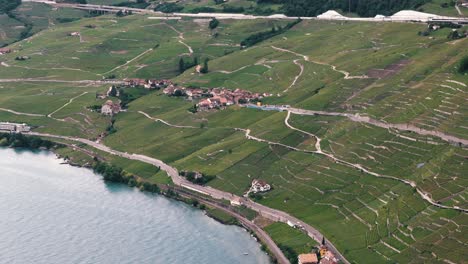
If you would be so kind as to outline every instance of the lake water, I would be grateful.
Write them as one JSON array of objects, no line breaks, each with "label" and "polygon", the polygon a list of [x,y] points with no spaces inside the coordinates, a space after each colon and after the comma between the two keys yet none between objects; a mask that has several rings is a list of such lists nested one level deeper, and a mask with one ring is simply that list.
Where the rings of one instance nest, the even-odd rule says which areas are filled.
[{"label": "lake water", "polygon": [[188,205],[155,195],[147,194],[121,184],[104,183],[100,177],[89,170],[60,164],[61,160],[55,158],[54,154],[47,152],[34,152],[0,148],[0,263],[61,263],[233,263],[269,263],[268,257],[261,251],[258,243],[243,229],[233,226],[225,226],[204,215],[202,211],[192,208]]}]

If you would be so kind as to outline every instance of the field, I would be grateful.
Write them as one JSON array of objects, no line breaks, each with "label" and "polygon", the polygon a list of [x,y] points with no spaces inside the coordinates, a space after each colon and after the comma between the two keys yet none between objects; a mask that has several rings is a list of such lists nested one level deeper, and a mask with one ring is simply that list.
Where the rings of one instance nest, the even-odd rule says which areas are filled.
[{"label": "field", "polygon": [[[97,81],[106,77],[125,78],[169,78],[183,86],[239,88],[274,94],[262,100],[264,104],[286,104],[303,109],[364,115],[389,123],[409,124],[418,128],[436,131],[468,140],[466,96],[468,77],[455,71],[459,60],[468,54],[466,39],[451,41],[446,38],[451,29],[442,29],[427,37],[417,35],[428,27],[423,24],[369,23],[303,21],[287,32],[245,49],[239,48],[239,43],[252,33],[271,30],[273,26],[284,26],[286,22],[267,20],[236,21],[223,20],[215,33],[208,28],[208,20],[158,21],[135,15],[122,18],[106,15],[60,24],[10,46],[16,52],[0,57],[0,80],[16,78],[15,82],[0,82],[0,121],[25,122],[34,126],[36,131],[95,139],[109,127],[111,120],[87,108],[105,102],[95,97],[110,86]],[[209,186],[240,195],[247,191],[253,179],[263,179],[273,186],[273,190],[262,195],[258,202],[289,213],[317,228],[353,263],[460,263],[467,259],[467,214],[454,209],[442,209],[423,200],[417,190],[403,181],[410,181],[439,204],[445,206],[467,208],[467,149],[435,137],[397,129],[387,129],[341,116],[301,115],[231,106],[224,110],[192,113],[187,111],[195,103],[184,98],[168,97],[160,91],[154,91],[130,103],[127,110],[113,117],[115,132],[105,137],[103,143],[117,150],[143,154],[163,160],[181,170],[199,171],[216,177]],[[299,253],[307,252],[315,244],[302,233],[283,224],[275,223],[265,228],[277,242],[291,247]],[[143,163],[132,162],[98,153],[107,159],[152,182],[171,183],[166,175]],[[179,58],[194,59],[210,58],[208,74],[199,74],[192,68],[178,73]],[[146,117],[142,112],[166,122],[157,122]],[[27,61],[14,60],[18,56],[30,56]],[[61,155],[76,155],[67,148]],[[242,129],[249,129],[251,138],[247,138]],[[68,36],[77,30],[81,36]],[[76,156],[77,160],[86,160],[86,156]],[[322,153],[316,147],[319,139]],[[178,128],[167,124],[185,126]]]}]

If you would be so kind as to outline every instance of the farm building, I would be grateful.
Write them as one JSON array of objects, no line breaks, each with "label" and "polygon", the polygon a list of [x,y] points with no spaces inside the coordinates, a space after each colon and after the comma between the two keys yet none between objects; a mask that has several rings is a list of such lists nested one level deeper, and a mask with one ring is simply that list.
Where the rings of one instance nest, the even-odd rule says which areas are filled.
[{"label": "farm building", "polygon": [[251,191],[255,193],[260,192],[265,192],[270,190],[271,188],[271,186],[269,184],[262,180],[255,179],[252,181],[251,190]]},{"label": "farm building", "polygon": [[28,132],[29,132],[31,128],[27,125],[23,123],[23,124],[12,123],[6,122],[0,122],[0,130],[3,131],[7,131],[15,133]]},{"label": "farm building", "polygon": [[298,257],[298,264],[316,264],[318,263],[318,259],[316,254],[312,253],[308,253],[310,254],[300,254]]},{"label": "farm building", "polygon": [[115,103],[110,100],[108,100],[101,108],[101,113],[104,115],[111,115],[111,116],[120,112],[121,108],[119,104],[117,103]]}]

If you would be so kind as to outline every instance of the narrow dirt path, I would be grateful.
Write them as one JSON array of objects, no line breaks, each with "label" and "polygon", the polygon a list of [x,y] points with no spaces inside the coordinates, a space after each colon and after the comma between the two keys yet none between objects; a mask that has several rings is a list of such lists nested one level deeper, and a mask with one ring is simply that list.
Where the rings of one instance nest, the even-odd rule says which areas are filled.
[{"label": "narrow dirt path", "polygon": [[167,27],[171,28],[174,31],[178,34],[179,41],[178,42],[182,44],[188,48],[190,56],[191,55],[194,53],[192,47],[184,42],[185,38],[184,37],[184,33],[180,31],[179,31],[171,25],[165,23]]},{"label": "narrow dirt path", "polygon": [[340,116],[345,117],[352,121],[370,124],[379,127],[387,129],[395,129],[403,131],[409,131],[425,136],[433,136],[443,140],[451,143],[455,143],[467,147],[468,145],[468,140],[464,139],[438,131],[428,130],[420,128],[410,124],[396,124],[384,122],[379,120],[373,119],[367,116],[363,116],[359,114],[353,114],[334,112],[318,111],[301,109],[297,108],[287,108],[286,110],[290,111],[293,113],[301,115],[317,115],[336,116]]},{"label": "narrow dirt path", "polygon": [[[459,206],[447,206],[439,204],[434,200],[430,197],[428,193],[418,187],[414,181],[412,181],[392,176],[384,175],[377,173],[373,172],[359,164],[351,163],[340,159],[336,157],[332,154],[322,151],[320,144],[321,139],[315,135],[311,133],[298,129],[289,124],[289,119],[292,112],[288,110],[288,113],[285,119],[285,123],[288,127],[292,129],[312,136],[317,139],[316,147],[317,151],[310,151],[313,153],[323,155],[328,157],[334,161],[341,164],[357,169],[370,175],[374,176],[378,178],[382,178],[394,180],[401,182],[415,189],[422,199],[426,200],[426,201],[434,206],[445,209],[451,209],[468,213],[468,209],[457,207]],[[248,136],[247,132],[245,136]],[[255,139],[251,137],[249,139]]]},{"label": "narrow dirt path", "polygon": [[293,61],[294,63],[295,64],[299,66],[300,67],[300,71],[298,75],[296,76],[295,77],[293,81],[288,88],[283,91],[283,93],[287,92],[288,90],[294,86],[295,86],[295,85],[298,80],[302,75],[304,71],[304,67],[300,62],[299,64],[299,59],[297,59]]},{"label": "narrow dirt path", "polygon": [[64,108],[73,102],[75,99],[80,97],[88,93],[89,92],[83,92],[83,93],[72,98],[66,103],[62,106],[54,111],[47,115],[47,117],[52,118],[52,115],[56,113]]},{"label": "narrow dirt path", "polygon": [[353,76],[348,72],[343,70],[338,70],[336,66],[330,64],[317,61],[314,61],[309,58],[310,57],[303,54],[302,54],[289,50],[281,48],[276,47],[274,46],[270,46],[274,49],[279,51],[284,52],[290,53],[301,57],[306,61],[321,65],[327,66],[332,68],[332,70],[340,73],[344,75],[344,79],[367,79],[369,78],[367,75]]},{"label": "narrow dirt path", "polygon": [[244,69],[253,65],[247,65],[245,66],[244,66],[232,71],[222,70],[214,71],[217,72],[225,74],[230,74],[235,73]]},{"label": "narrow dirt path", "polygon": [[23,69],[41,71],[58,70],[73,71],[77,71],[89,74],[96,75],[102,77],[102,75],[101,74],[76,68],[63,67],[59,68],[58,67],[44,68],[37,68],[25,66],[22,66],[7,64],[3,62],[0,64],[6,67],[18,68]]},{"label": "narrow dirt path", "polygon": [[125,63],[121,65],[117,66],[114,68],[104,73],[100,74],[101,75],[105,75],[121,68],[129,64],[143,56],[148,53],[154,50],[151,48],[147,50],[138,55]]},{"label": "narrow dirt path", "polygon": [[139,111],[137,112],[152,120],[156,122],[160,122],[170,127],[179,128],[190,128],[195,129],[199,127],[190,126],[187,126],[175,125],[168,123],[168,122],[161,119],[151,117],[150,115],[142,111]]},{"label": "narrow dirt path", "polygon": [[39,114],[29,113],[19,112],[9,109],[4,108],[0,108],[0,111],[8,112],[16,115],[21,115],[35,117],[45,117],[45,115]]},{"label": "narrow dirt path", "polygon": [[458,5],[459,4],[455,4],[455,8],[460,16],[461,16],[465,15],[463,13],[460,9]]}]

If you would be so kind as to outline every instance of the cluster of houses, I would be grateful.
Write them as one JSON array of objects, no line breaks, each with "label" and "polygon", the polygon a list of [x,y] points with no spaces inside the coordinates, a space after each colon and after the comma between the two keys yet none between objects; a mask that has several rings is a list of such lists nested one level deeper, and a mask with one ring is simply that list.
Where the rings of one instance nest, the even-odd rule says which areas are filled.
[{"label": "cluster of houses", "polygon": [[317,252],[313,252],[305,254],[300,254],[298,257],[298,264],[337,264],[339,261],[323,242],[322,243],[322,244],[318,250]]},{"label": "cluster of houses", "polygon": [[[123,87],[142,87],[148,89],[163,89],[164,94],[171,96],[182,96],[186,97],[190,100],[199,99],[196,110],[204,111],[212,109],[219,109],[230,105],[239,104],[246,104],[252,102],[258,102],[261,98],[272,96],[268,93],[253,93],[249,91],[240,89],[230,90],[232,89],[216,88],[205,89],[197,88],[188,88],[176,85],[172,81],[164,79],[159,80],[155,79],[124,79]],[[121,111],[121,109],[119,105],[109,100],[101,107],[101,113],[105,115],[113,115]],[[115,89],[117,94],[112,96],[118,96],[118,90],[113,86],[111,86],[106,93],[100,93],[96,94],[96,98],[101,99],[107,99]]]},{"label": "cluster of houses", "polygon": [[170,86],[174,88],[174,84],[169,80],[164,79],[160,80],[152,79],[124,79],[124,85],[127,87],[143,87],[147,89],[160,89],[165,88]]},{"label": "cluster of houses", "polygon": [[188,88],[176,86],[172,84],[169,85],[163,90],[164,94],[174,96],[186,96],[189,100],[197,99],[201,99],[197,105],[198,110],[204,111],[217,108],[216,109],[225,107],[230,105],[239,104],[245,104],[250,102],[257,101],[265,97],[271,96],[271,94],[265,93],[253,93],[249,91],[240,89],[230,90],[232,89],[216,88],[207,89],[193,88]]},{"label": "cluster of houses", "polygon": [[31,127],[23,123],[21,124],[17,123],[1,122],[0,123],[0,131],[6,131],[11,133],[15,133],[30,132],[31,128]]},{"label": "cluster of houses", "polygon": [[8,48],[0,48],[0,55],[4,55],[12,52],[12,50]]}]

